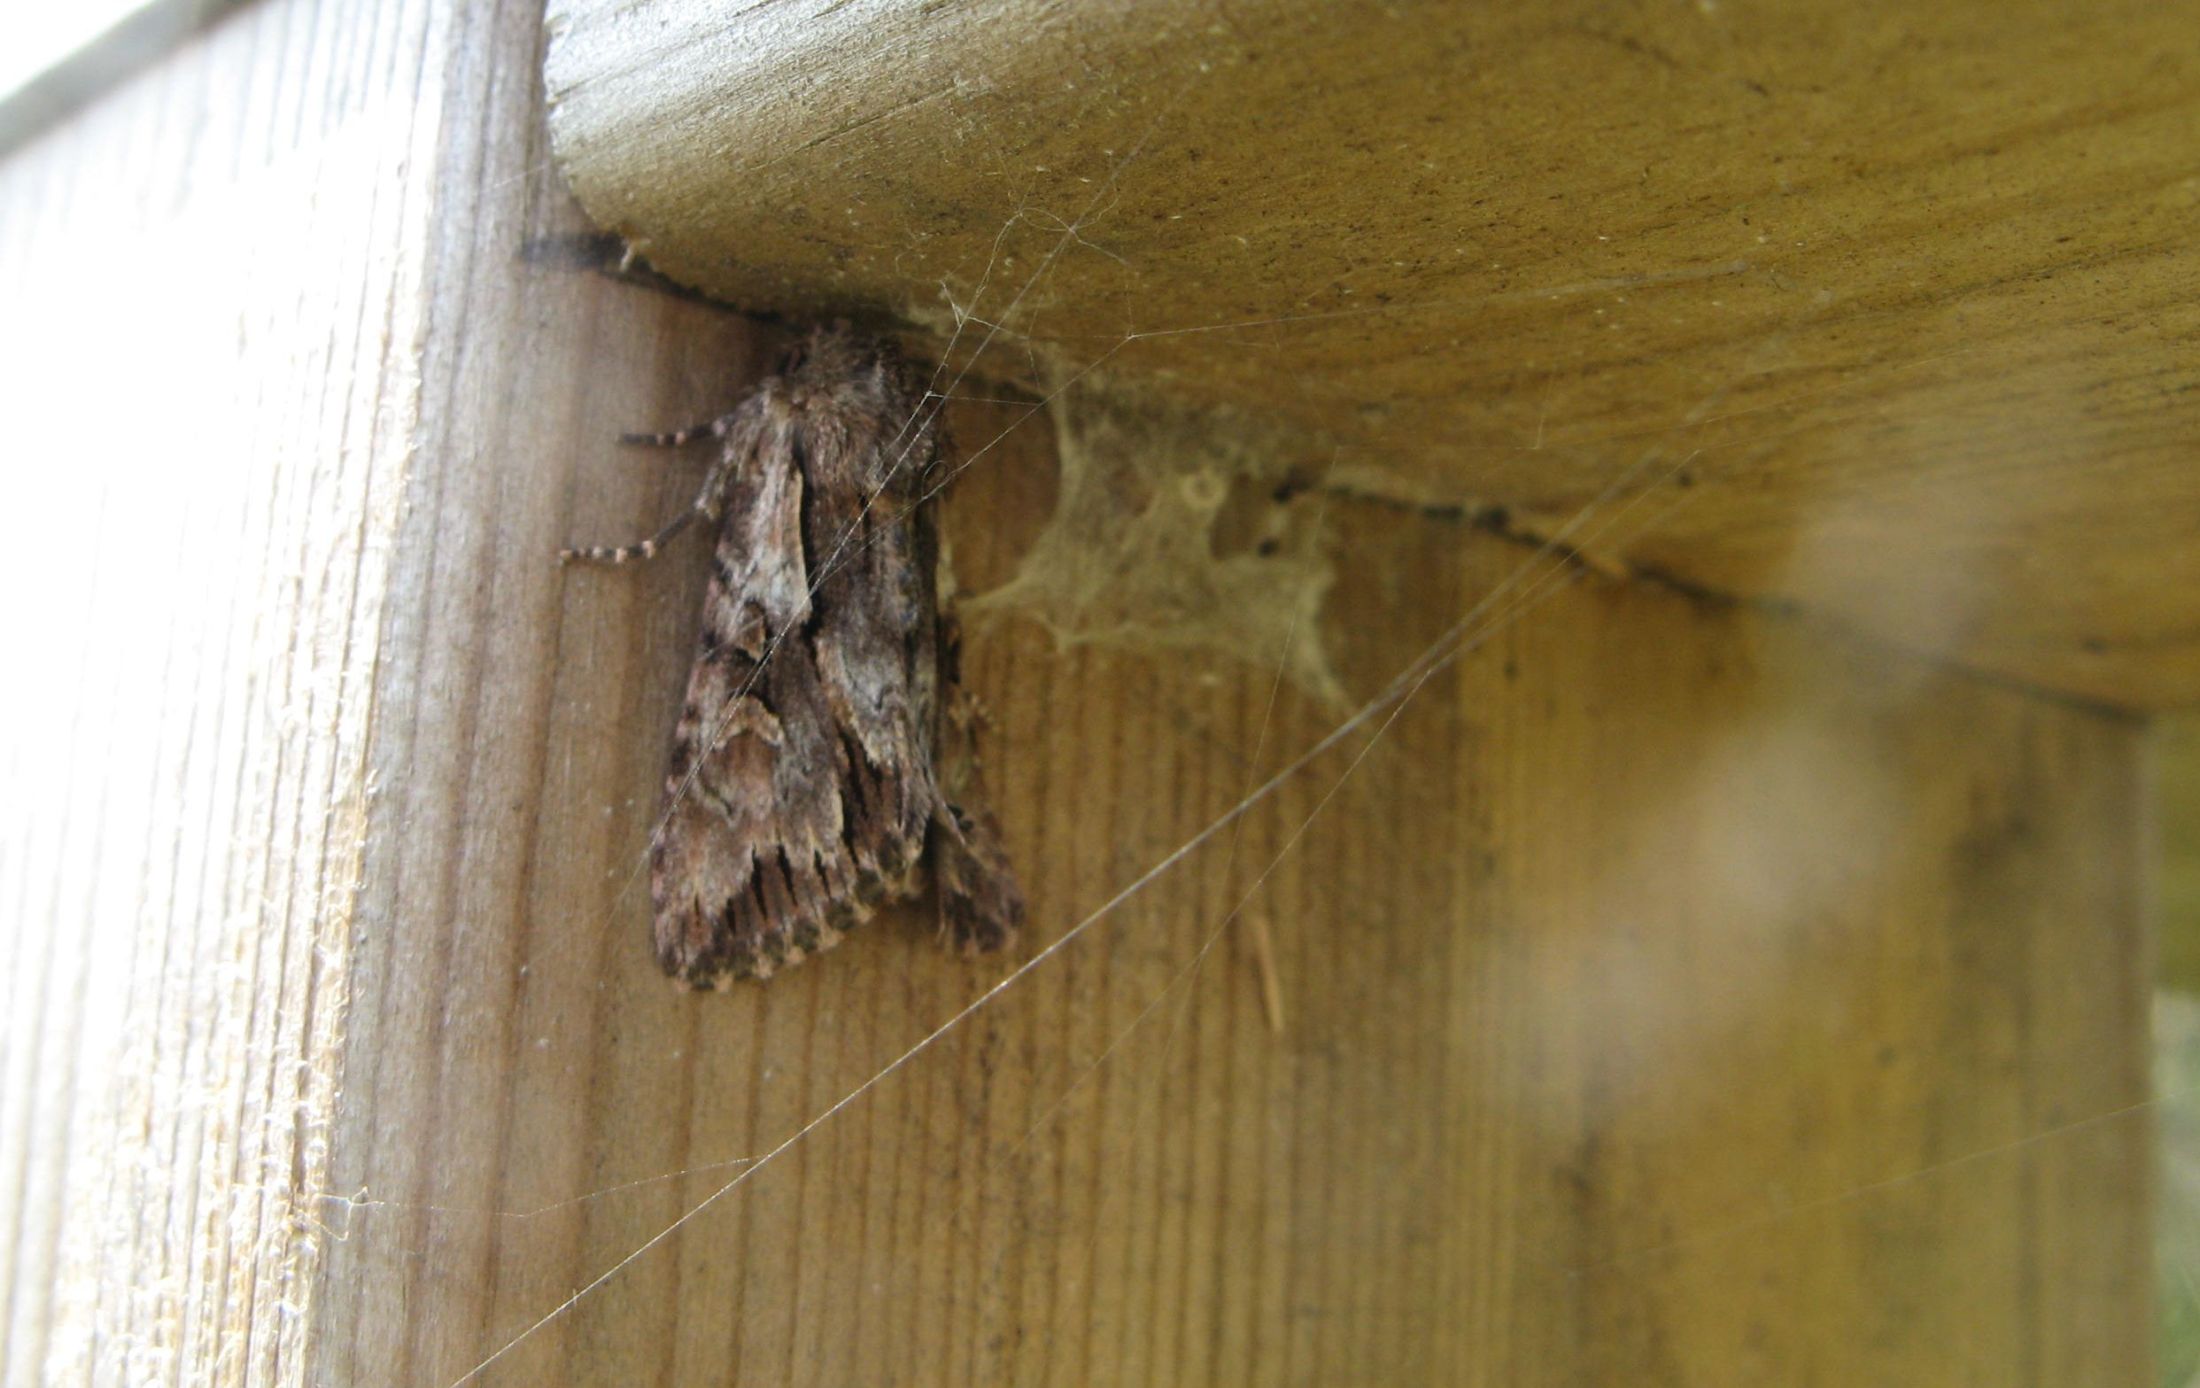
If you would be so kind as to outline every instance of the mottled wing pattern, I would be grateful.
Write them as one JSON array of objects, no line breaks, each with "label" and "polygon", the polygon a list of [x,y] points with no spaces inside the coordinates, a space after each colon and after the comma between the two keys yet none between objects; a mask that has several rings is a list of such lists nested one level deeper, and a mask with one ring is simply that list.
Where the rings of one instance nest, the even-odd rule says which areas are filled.
[{"label": "mottled wing pattern", "polygon": [[704,612],[704,633],[668,767],[665,816],[651,848],[656,950],[668,973],[692,985],[764,976],[831,945],[878,904],[915,895],[918,863],[929,843],[940,879],[943,921],[959,943],[987,948],[1007,941],[1023,908],[989,817],[949,803],[940,783],[941,687],[953,694],[952,671],[942,672],[930,509],[919,504],[938,464],[939,441],[914,383],[892,353],[839,331],[812,333],[795,362],[718,426],[725,448],[698,508],[722,522]]}]

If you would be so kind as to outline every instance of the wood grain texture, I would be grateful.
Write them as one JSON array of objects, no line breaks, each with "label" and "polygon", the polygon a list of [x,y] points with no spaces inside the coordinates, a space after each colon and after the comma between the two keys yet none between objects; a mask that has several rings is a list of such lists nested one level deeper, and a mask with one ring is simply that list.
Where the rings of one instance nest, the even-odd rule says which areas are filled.
[{"label": "wood grain texture", "polygon": [[554,133],[585,205],[672,275],[739,303],[799,314],[884,303],[935,328],[998,324],[1017,345],[995,369],[1034,355],[1060,374],[1093,366],[1321,434],[1358,489],[1393,500],[1506,509],[1522,530],[1549,535],[1651,436],[1696,453],[1697,501],[1658,532],[1595,546],[1600,562],[1748,598],[1801,603],[1889,640],[2024,682],[2136,709],[2200,702],[2200,315],[2191,150],[2200,144],[2200,6],[2188,0],[2023,11],[1987,0],[1815,0],[1799,5],[1392,5],[1380,3],[1124,4],[558,0],[549,64]]},{"label": "wood grain texture", "polygon": [[[472,668],[507,629],[518,674],[452,681],[503,692],[531,730],[422,718],[406,764],[451,768],[384,801],[388,991],[360,1004],[335,1173],[368,1196],[327,1265],[324,1372],[340,1382],[395,1363],[404,1381],[446,1382],[526,1333],[481,1381],[602,1383],[1749,1382],[2064,1384],[2144,1378],[2148,1209],[2135,728],[1727,608],[1589,581],[1564,589],[1421,694],[1340,785],[1357,745],[1319,764],[730,1192],[726,1183],[880,1073],[1000,975],[940,951],[917,914],[870,924],[815,968],[716,997],[673,994],[653,969],[635,877],[702,566],[676,581],[566,588],[552,644],[488,605],[445,658]],[[971,674],[995,712],[988,762],[1044,947],[1194,836],[1336,717],[1286,690],[1270,715],[1274,671],[1089,647],[1066,653],[1012,620],[971,633]],[[1512,574],[1526,552],[1444,521],[1335,507],[1346,552],[1393,556],[1345,574],[1327,634],[1349,686],[1364,691],[1405,665],[1435,623]],[[973,586],[1001,580],[1043,515],[1044,441],[1015,432],[971,474],[948,522]],[[1275,932],[1291,1025],[1271,1034],[1238,936],[1197,962],[1228,909],[1272,866],[1250,903]],[[433,592],[498,592],[523,561],[483,549],[480,570]],[[528,1328],[644,1245],[648,1250],[537,1332]],[[965,410],[964,438],[990,439],[1002,412]],[[401,830],[447,815],[456,843]]]},{"label": "wood grain texture", "polygon": [[[2147,1151],[2137,725],[1900,655],[1811,622],[1578,576],[1426,686],[1379,739],[1358,737],[1213,837],[734,1189],[725,1183],[877,1076],[1002,975],[940,951],[916,916],[883,920],[771,986],[700,997],[673,992],[649,957],[642,857],[706,571],[700,548],[618,576],[559,571],[559,545],[640,533],[693,495],[681,461],[615,449],[618,431],[705,418],[767,368],[775,337],[724,311],[578,269],[583,225],[547,169],[530,8],[399,9],[297,2],[259,7],[0,169],[0,262],[11,413],[54,467],[7,473],[26,514],[72,517],[7,555],[9,640],[41,678],[10,682],[0,896],[8,905],[0,1182],[8,1382],[453,1383],[626,1258],[632,1260],[481,1373],[492,1384],[1897,1383],[2052,1385],[2147,1381]],[[1044,949],[1187,843],[1342,716],[1256,660],[1053,639],[1012,613],[970,624],[965,664],[989,707],[986,771],[1034,909],[1024,950]],[[1455,516],[1313,488],[1232,498],[1319,519],[1338,570],[1314,639],[1350,697],[1368,696],[1532,554]],[[970,398],[951,421],[973,465],[944,517],[963,587],[983,594],[1020,573],[1061,490],[1045,414]],[[1290,1023],[1269,1031],[1233,906],[1272,930]],[[1622,526],[1678,522],[1664,491]]]},{"label": "wood grain texture", "polygon": [[0,745],[0,902],[6,902],[0,1138],[0,1361],[9,1384],[297,1381],[310,1311],[353,919],[368,794],[367,755],[391,537],[405,491],[436,147],[441,22],[428,5],[278,4],[252,8],[0,163],[0,390],[9,431],[0,633],[8,664]]}]

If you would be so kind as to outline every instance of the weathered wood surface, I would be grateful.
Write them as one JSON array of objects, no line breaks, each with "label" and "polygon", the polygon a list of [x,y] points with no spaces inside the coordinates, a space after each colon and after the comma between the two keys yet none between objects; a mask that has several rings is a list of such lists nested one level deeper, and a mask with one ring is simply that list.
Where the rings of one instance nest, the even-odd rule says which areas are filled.
[{"label": "weathered wood surface", "polygon": [[[381,803],[391,834],[363,916],[392,922],[384,984],[360,994],[333,1180],[364,1197],[329,1256],[320,1324],[329,1375],[440,1383],[479,1363],[705,1201],[708,1207],[494,1363],[483,1382],[1740,1382],[1808,1372],[1827,1382],[2062,1383],[2143,1379],[2148,1344],[2144,969],[2137,891],[2135,728],[1727,609],[1593,584],[1563,590],[1425,690],[1342,783],[1359,738],[1099,922],[979,1014],[719,1199],[726,1182],[883,1070],[1003,972],[942,954],[920,922],[887,920],[768,987],[699,998],[669,992],[648,959],[636,869],[703,568],[694,562],[641,575],[566,579],[549,638],[495,601],[472,602],[440,655],[476,709],[426,720],[389,755],[418,770]],[[1254,667],[1086,648],[1067,654],[1012,620],[970,634],[974,682],[994,711],[988,767],[1036,906],[1028,950],[1044,947],[1190,839],[1336,719]],[[1528,556],[1457,525],[1332,504],[1330,520],[1355,554],[1324,630],[1347,687],[1369,691]],[[950,522],[968,584],[998,583],[1043,516],[1045,449],[1019,431],[970,474]],[[679,485],[635,482],[631,460],[575,448],[580,534],[626,534],[675,501]],[[1232,904],[1274,866],[1249,906],[1274,932],[1290,1025],[1271,1034],[1238,936],[1196,965]],[[531,558],[487,547],[430,593],[527,590]],[[696,372],[651,421],[706,411],[716,383]],[[990,439],[1000,411],[965,411],[964,439]],[[401,832],[443,818],[454,839]]]},{"label": "weathered wood surface", "polygon": [[[36,466],[6,472],[11,513],[53,517],[8,553],[8,640],[37,678],[10,680],[0,896],[8,905],[0,1170],[7,1380],[450,1384],[615,1266],[1202,830],[1343,715],[1268,658],[1209,655],[1151,630],[1063,650],[1013,604],[970,622],[966,660],[991,712],[986,767],[1035,906],[1022,954],[977,964],[944,956],[912,921],[887,919],[768,987],[688,997],[655,975],[637,873],[704,574],[697,547],[636,573],[560,573],[557,545],[638,534],[685,498],[695,463],[615,450],[616,431],[708,415],[768,363],[773,337],[726,312],[578,269],[581,222],[546,167],[533,13],[297,3],[260,6],[0,169],[2,380]],[[1896,654],[1814,623],[1581,576],[1430,682],[1355,764],[1365,733],[1259,804],[947,1035],[486,1368],[483,1383],[2085,1383],[2147,1380],[2147,1180],[2136,726]],[[1304,551],[1261,554],[1276,512],[1335,562],[1335,585],[1302,631],[1349,701],[1370,695],[1533,553],[1449,515],[1337,495],[1316,452],[1297,489],[1228,478],[1205,554],[1297,593]],[[982,595],[1026,572],[1062,493],[1045,415],[971,399],[954,416],[973,464],[946,518],[964,588]],[[1269,1031],[1233,907],[1244,895],[1273,935],[1289,1025]],[[1614,528],[1676,523],[1666,488]]]},{"label": "weathered wood surface", "polygon": [[407,497],[449,31],[428,5],[260,5],[0,162],[0,393],[8,443],[0,482],[9,540],[0,550],[0,778],[0,981],[0,1363],[10,1384],[294,1382],[313,1322],[310,1298],[339,1073],[368,793],[368,758],[394,522]]},{"label": "weathered wood surface", "polygon": [[805,313],[849,303],[889,305],[944,330],[958,313],[1026,335],[1059,372],[1090,366],[1289,421],[1335,448],[1354,487],[1397,500],[1505,508],[1522,531],[1549,534],[1650,436],[1695,452],[1696,501],[1659,531],[1596,545],[1601,561],[1743,597],[1802,602],[1891,640],[2026,682],[2139,709],[2200,701],[2200,235],[2191,151],[2200,147],[2200,4],[2185,0],[2028,9],[1982,0],[1819,0],[1773,7],[1324,3],[1046,5],[557,0],[550,61],[553,131],[585,205],[675,275],[739,303]]}]

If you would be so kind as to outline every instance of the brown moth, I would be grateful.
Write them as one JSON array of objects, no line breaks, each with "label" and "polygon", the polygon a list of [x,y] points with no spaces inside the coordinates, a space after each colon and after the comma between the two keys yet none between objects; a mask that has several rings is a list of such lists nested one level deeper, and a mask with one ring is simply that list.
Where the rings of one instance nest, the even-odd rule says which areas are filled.
[{"label": "brown moth", "polygon": [[812,331],[779,371],[731,412],[699,428],[623,440],[673,448],[710,436],[722,449],[693,506],[652,538],[627,547],[565,550],[559,558],[616,563],[648,558],[699,516],[720,526],[700,642],[673,744],[661,817],[650,847],[655,948],[665,972],[691,987],[762,978],[834,944],[878,905],[916,896],[924,857],[934,865],[942,934],[968,950],[1002,947],[1020,922],[1024,906],[991,817],[975,800],[952,622],[937,611],[938,544],[930,498],[951,472],[923,381],[890,346],[835,328]]}]

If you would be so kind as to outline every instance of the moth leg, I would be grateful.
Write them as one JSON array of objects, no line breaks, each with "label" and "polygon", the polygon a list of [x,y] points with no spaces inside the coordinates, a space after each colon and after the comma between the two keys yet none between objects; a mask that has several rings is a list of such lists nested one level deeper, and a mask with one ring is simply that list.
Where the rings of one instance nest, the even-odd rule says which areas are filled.
[{"label": "moth leg", "polygon": [[707,437],[723,437],[729,426],[730,416],[722,416],[711,421],[668,432],[623,432],[619,437],[620,444],[665,448],[683,447]]},{"label": "moth leg", "polygon": [[[693,506],[677,516],[654,535],[638,543],[615,547],[600,546],[568,548],[559,552],[559,562],[563,564],[577,560],[616,564],[651,558],[668,542],[693,522],[698,514],[715,515],[710,504],[713,485],[707,483],[704,492]],[[682,447],[705,438],[724,438],[732,427],[736,415],[723,415],[711,421],[664,433],[625,433],[620,436],[620,443],[665,448]]]},{"label": "moth leg", "polygon": [[654,535],[638,543],[614,547],[599,546],[561,549],[558,556],[560,564],[577,561],[624,564],[637,559],[652,559],[664,545],[695,521],[702,508],[698,505],[684,510]]}]

